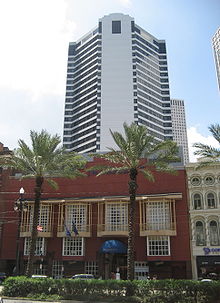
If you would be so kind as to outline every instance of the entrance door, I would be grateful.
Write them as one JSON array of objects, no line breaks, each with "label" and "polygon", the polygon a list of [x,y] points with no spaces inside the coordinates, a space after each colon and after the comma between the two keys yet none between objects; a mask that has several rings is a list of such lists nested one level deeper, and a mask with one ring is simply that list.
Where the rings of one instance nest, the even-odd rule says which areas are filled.
[{"label": "entrance door", "polygon": [[113,272],[115,275],[118,271],[120,274],[120,279],[126,279],[127,275],[127,255],[123,254],[104,254],[104,256],[103,260],[104,264],[103,269],[104,267],[104,271],[103,275],[104,279],[112,279],[114,275],[113,276]]}]

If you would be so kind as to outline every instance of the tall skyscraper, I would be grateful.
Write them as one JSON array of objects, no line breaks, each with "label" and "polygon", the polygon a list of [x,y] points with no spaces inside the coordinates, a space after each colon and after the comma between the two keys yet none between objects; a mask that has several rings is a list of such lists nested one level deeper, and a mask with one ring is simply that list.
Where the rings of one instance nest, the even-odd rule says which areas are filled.
[{"label": "tall skyscraper", "polygon": [[220,27],[219,27],[212,39],[214,54],[215,62],[217,77],[219,89],[220,91]]},{"label": "tall skyscraper", "polygon": [[121,14],[110,14],[100,19],[97,27],[78,40],[69,44],[66,90],[63,144],[68,151],[76,151],[80,153],[106,151],[108,147],[114,146],[109,130],[123,132],[123,122],[130,123],[134,121],[139,124],[146,125],[153,136],[159,140],[172,139],[172,127],[169,86],[167,62],[166,45],[165,40],[159,40],[137,25],[130,16]]},{"label": "tall skyscraper", "polygon": [[183,100],[175,99],[171,99],[171,111],[172,121],[173,135],[173,139],[182,150],[183,158],[183,163],[186,164],[189,162],[188,140],[187,137],[187,129],[186,125],[185,112],[184,102]]}]

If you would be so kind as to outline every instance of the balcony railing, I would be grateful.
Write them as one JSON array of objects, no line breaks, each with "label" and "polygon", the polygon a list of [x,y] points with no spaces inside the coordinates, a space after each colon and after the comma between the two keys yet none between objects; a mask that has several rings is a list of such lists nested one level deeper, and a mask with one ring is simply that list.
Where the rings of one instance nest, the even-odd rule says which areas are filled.
[{"label": "balcony railing", "polygon": [[[39,227],[42,228],[38,230],[38,237],[52,237],[53,235],[53,225],[54,219],[53,221],[54,215],[54,206],[50,203],[44,203],[42,200],[39,215]],[[33,201],[31,204],[31,201],[28,205],[27,211],[23,211],[22,214],[22,218],[20,230],[20,237],[30,237],[31,235],[33,223]]]},{"label": "balcony railing", "polygon": [[[57,237],[66,237],[69,235],[68,234],[74,237],[76,234],[75,235],[73,224],[69,222],[71,217],[69,213],[69,212],[74,210],[75,208],[76,214],[79,210],[81,206],[83,211],[79,217],[78,215],[78,219],[74,219],[74,224],[76,229],[77,229],[79,237],[91,237],[92,227],[92,218],[91,203],[83,202],[74,200],[59,204],[58,222],[57,231]],[[71,221],[73,220],[72,218]]]},{"label": "balcony railing", "polygon": [[[52,225],[48,225],[44,226],[41,225],[42,229],[42,231],[38,231],[38,236],[41,237],[52,237],[53,235],[53,230]],[[22,224],[20,228],[20,237],[31,237],[32,227],[32,223],[31,225],[29,224]]]},{"label": "balcony railing", "polygon": [[[91,235],[91,225],[89,224],[77,224],[76,227],[78,234],[78,236],[83,237],[90,237]],[[71,227],[70,229],[67,225],[66,228],[64,224],[60,225],[58,225],[57,230],[57,237],[66,237],[68,236],[68,232],[70,233],[72,237],[77,235]]]},{"label": "balcony railing", "polygon": [[161,196],[150,197],[146,199],[140,201],[140,236],[148,236],[150,235],[155,236],[159,235],[174,236],[177,234],[176,227],[175,199],[183,197],[180,195],[173,196],[168,195],[167,197]]},{"label": "balcony railing", "polygon": [[98,224],[97,229],[97,236],[111,236],[109,235],[116,236],[128,236],[128,224]]},{"label": "balcony railing", "polygon": [[140,224],[140,236],[158,235],[161,235],[174,236],[177,234],[176,231],[176,224],[174,223],[157,223],[153,224],[143,223],[145,224]]}]

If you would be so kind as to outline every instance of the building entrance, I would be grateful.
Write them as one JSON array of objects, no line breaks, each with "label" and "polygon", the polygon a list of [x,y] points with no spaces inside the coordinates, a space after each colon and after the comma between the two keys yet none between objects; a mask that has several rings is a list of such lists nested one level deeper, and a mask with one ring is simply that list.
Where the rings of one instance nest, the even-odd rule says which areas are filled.
[{"label": "building entrance", "polygon": [[127,275],[127,246],[122,242],[118,240],[106,240],[102,245],[100,251],[100,276],[104,279],[116,279],[116,277],[122,279],[126,279]]}]

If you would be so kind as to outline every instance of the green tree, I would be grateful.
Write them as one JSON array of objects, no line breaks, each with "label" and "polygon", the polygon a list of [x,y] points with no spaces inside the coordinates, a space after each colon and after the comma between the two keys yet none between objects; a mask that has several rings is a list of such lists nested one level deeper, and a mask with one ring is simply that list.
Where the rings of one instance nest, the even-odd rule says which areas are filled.
[{"label": "green tree", "polygon": [[37,237],[37,227],[39,219],[40,201],[41,200],[42,188],[44,181],[48,182],[51,187],[58,188],[57,183],[50,178],[55,177],[63,177],[74,178],[85,175],[81,171],[84,167],[86,162],[81,156],[71,152],[65,152],[64,148],[60,146],[61,140],[58,135],[51,136],[47,131],[43,130],[40,132],[30,131],[31,147],[29,147],[21,138],[18,142],[18,148],[14,150],[11,156],[0,157],[0,163],[7,167],[14,168],[22,173],[24,178],[35,178],[35,189],[34,187],[35,197],[33,219],[30,246],[26,275],[31,277],[33,270],[33,262]]},{"label": "green tree", "polygon": [[[192,145],[198,149],[193,153],[196,155],[200,156],[200,160],[201,158],[202,160],[199,165],[199,166],[203,166],[210,165],[214,162],[219,162],[220,160],[220,148],[215,148],[209,145],[200,143],[196,143]],[[212,124],[211,126],[210,124],[209,130],[220,146],[220,125],[218,124]]]},{"label": "green tree", "polygon": [[98,176],[109,172],[120,173],[120,172],[129,174],[129,193],[130,197],[129,218],[128,248],[127,267],[127,280],[134,280],[134,258],[135,236],[135,217],[137,184],[137,176],[140,171],[149,181],[154,181],[154,174],[155,170],[172,173],[176,172],[169,163],[180,160],[177,156],[178,149],[176,143],[170,140],[161,142],[156,141],[153,137],[149,135],[146,127],[142,125],[138,125],[134,123],[130,125],[123,123],[125,136],[118,132],[113,132],[110,130],[112,136],[119,150],[112,148],[108,148],[110,152],[102,154],[93,154],[94,157],[100,158],[107,160],[106,165],[98,165],[91,168],[100,171]]}]

